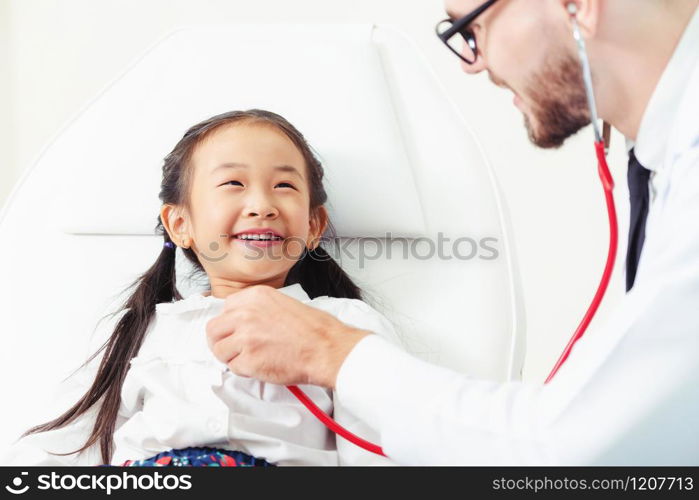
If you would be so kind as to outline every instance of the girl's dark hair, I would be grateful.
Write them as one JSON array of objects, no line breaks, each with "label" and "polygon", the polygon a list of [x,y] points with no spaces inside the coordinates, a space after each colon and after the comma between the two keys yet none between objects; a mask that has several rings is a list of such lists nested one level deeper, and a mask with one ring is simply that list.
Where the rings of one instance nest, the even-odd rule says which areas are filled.
[{"label": "girl's dark hair", "polygon": [[[30,428],[21,437],[31,434],[61,428],[72,422],[102,401],[90,436],[82,447],[72,452],[54,455],[68,455],[81,452],[100,440],[102,462],[109,465],[113,452],[113,435],[121,401],[121,389],[132,359],[139,351],[157,304],[183,299],[176,287],[175,250],[164,246],[154,264],[125,290],[136,289],[113,315],[124,312],[110,337],[82,366],[86,365],[102,351],[106,349],[92,385],[77,403],[56,419]],[[246,111],[236,111],[220,114],[191,127],[164,160],[162,181],[159,197],[162,203],[188,207],[192,173],[190,160],[197,145],[218,128],[235,123],[259,124],[277,128],[293,142],[305,159],[309,180],[311,212],[324,204],[328,198],[322,183],[324,169],[300,132],[280,115],[267,111],[254,109]],[[318,246],[315,250],[307,250],[289,272],[284,286],[299,283],[311,298],[325,295],[335,297],[361,299],[361,291],[322,247]],[[183,249],[184,256],[193,264],[195,273],[205,273],[193,249]],[[164,244],[171,241],[158,215],[155,231],[164,237]],[[330,237],[335,236],[330,225]]]}]

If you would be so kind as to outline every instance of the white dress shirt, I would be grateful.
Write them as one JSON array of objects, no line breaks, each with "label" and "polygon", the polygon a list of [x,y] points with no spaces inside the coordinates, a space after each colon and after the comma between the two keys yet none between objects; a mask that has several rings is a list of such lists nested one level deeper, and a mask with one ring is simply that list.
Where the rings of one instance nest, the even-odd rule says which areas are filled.
[{"label": "white dress shirt", "polygon": [[[128,460],[141,460],[171,449],[206,446],[241,451],[279,465],[391,465],[392,461],[363,450],[335,435],[311,414],[285,387],[238,376],[229,371],[226,365],[216,359],[207,344],[205,329],[207,322],[222,311],[224,299],[196,294],[176,302],[158,304],[138,355],[133,359],[121,390],[121,402],[114,437],[114,453],[111,464],[119,465]],[[61,429],[26,436],[15,443],[0,459],[2,465],[97,465],[102,463],[99,442],[79,454],[62,457],[48,453],[73,451],[85,443],[94,423],[96,412],[94,408],[75,422]],[[311,300],[299,284],[278,289],[283,293],[334,315],[344,322],[360,328],[378,332],[393,341],[397,341],[392,325],[378,312],[362,301],[323,296]],[[377,439],[377,434],[340,406],[334,405],[332,392],[315,386],[299,386],[323,410],[352,432],[366,439]],[[93,381],[97,363],[93,363],[89,372],[81,375],[81,396]]]},{"label": "white dress shirt", "polygon": [[379,431],[385,453],[402,464],[560,464],[564,465],[605,464],[699,464],[699,9],[694,15],[661,78],[644,113],[635,152],[642,165],[652,170],[652,195],[644,245],[634,288],[627,294],[609,322],[588,332],[576,345],[566,363],[548,385],[517,382],[497,383],[473,378],[426,363],[392,347],[375,335],[365,337],[348,356],[337,377],[337,396],[340,402]]}]

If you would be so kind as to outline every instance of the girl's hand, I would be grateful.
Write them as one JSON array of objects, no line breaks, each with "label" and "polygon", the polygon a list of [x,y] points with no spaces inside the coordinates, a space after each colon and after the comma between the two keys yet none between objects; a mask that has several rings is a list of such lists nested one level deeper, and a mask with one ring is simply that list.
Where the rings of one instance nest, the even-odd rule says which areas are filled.
[{"label": "girl's hand", "polygon": [[360,340],[371,332],[353,328],[341,322],[330,314],[304,304],[268,286],[257,285],[235,293],[226,298],[223,312],[208,322],[206,330],[208,344],[217,359],[224,363],[236,374],[280,385],[310,384],[334,388],[340,367],[349,353]]}]

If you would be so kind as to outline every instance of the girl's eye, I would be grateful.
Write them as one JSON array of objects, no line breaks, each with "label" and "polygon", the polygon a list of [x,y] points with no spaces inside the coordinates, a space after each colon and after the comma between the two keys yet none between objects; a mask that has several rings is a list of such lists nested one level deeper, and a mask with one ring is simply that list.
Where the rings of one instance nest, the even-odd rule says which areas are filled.
[{"label": "girl's eye", "polygon": [[280,186],[289,187],[293,189],[295,189],[295,188],[292,184],[285,182],[281,182],[283,183],[278,183],[277,186]]},{"label": "girl's eye", "polygon": [[232,180],[234,181],[229,181],[224,184],[225,185],[238,185],[242,186],[242,183],[240,181]]}]

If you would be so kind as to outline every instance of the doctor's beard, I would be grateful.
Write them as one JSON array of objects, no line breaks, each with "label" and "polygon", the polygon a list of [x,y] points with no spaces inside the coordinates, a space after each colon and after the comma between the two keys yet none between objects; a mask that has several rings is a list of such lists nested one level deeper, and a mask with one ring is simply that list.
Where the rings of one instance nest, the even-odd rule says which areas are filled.
[{"label": "doctor's beard", "polygon": [[542,71],[532,77],[527,89],[527,96],[531,105],[531,111],[524,118],[525,125],[531,142],[540,148],[556,148],[561,146],[567,138],[573,135],[590,123],[591,119],[583,79],[581,66],[578,60],[570,55],[563,55],[549,60]]}]

